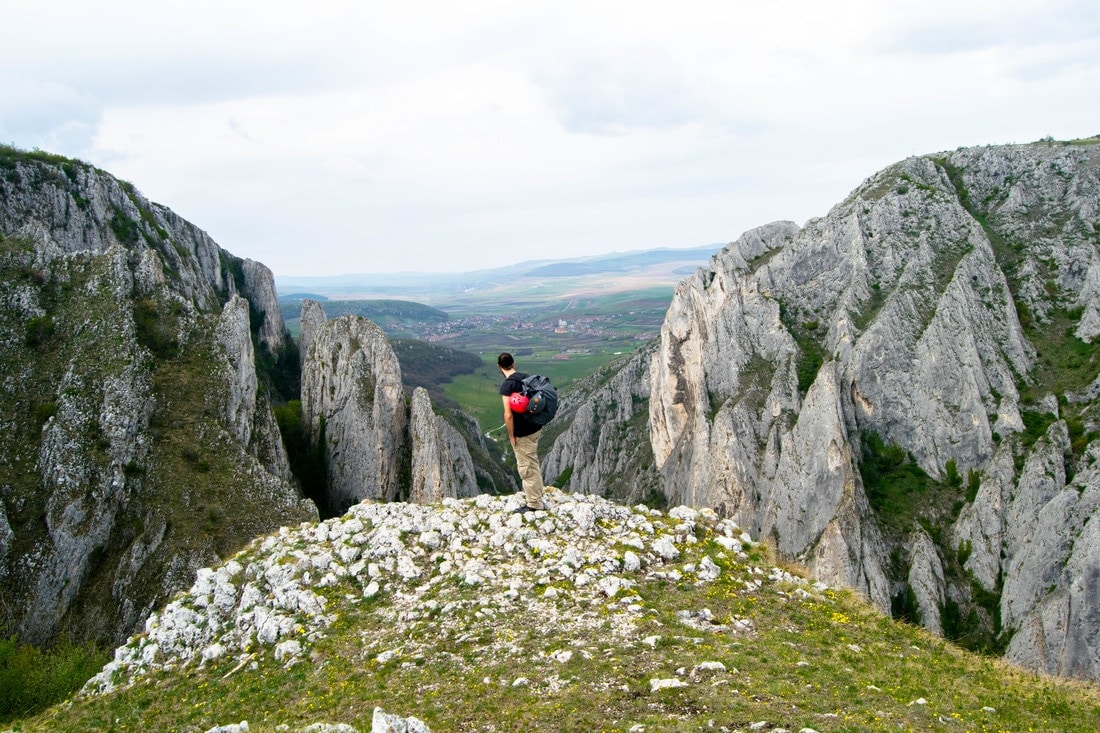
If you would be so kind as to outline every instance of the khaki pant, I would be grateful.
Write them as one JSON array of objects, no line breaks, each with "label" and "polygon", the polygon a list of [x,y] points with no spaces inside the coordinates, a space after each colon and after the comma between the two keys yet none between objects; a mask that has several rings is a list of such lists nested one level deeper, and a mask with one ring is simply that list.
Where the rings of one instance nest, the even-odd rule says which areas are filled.
[{"label": "khaki pant", "polygon": [[543,509],[544,486],[537,452],[539,433],[537,432],[531,435],[517,438],[514,447],[518,472],[521,478],[527,506],[533,509]]}]

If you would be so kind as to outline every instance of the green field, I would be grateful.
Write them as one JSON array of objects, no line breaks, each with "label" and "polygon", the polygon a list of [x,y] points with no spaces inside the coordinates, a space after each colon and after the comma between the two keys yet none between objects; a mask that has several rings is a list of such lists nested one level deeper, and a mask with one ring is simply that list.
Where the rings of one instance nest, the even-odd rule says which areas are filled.
[{"label": "green field", "polygon": [[[473,374],[459,375],[443,386],[444,394],[477,420],[484,433],[502,424],[502,405],[498,390],[502,380],[496,365],[497,352],[482,354],[484,365]],[[573,357],[567,360],[557,360],[552,353],[535,353],[528,355],[516,355],[517,367],[522,371],[530,374],[537,373],[549,377],[559,392],[565,391],[576,381],[588,375],[617,357],[615,353],[609,351],[596,354]],[[499,431],[492,436],[499,439],[504,431]]]}]

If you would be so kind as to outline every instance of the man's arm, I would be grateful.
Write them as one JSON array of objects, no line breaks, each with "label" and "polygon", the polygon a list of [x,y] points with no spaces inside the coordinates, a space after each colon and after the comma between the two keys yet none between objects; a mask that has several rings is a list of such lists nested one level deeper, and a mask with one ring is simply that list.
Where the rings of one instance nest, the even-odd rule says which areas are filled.
[{"label": "man's arm", "polygon": [[516,439],[514,433],[514,419],[509,400],[510,396],[502,396],[503,408],[503,421],[506,427],[510,443],[515,447]]}]

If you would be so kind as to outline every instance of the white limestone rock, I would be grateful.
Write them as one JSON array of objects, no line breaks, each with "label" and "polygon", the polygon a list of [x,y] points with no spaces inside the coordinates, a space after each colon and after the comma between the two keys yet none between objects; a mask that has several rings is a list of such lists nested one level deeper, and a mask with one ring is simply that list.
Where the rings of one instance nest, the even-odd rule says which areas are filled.
[{"label": "white limestone rock", "polygon": [[333,507],[346,507],[364,499],[389,501],[395,497],[407,416],[398,360],[381,329],[364,317],[346,316],[324,321],[312,336],[302,372],[302,419],[309,425],[314,440],[324,440],[329,475],[328,498]]},{"label": "white limestone rock", "polygon": [[299,323],[300,327],[299,342],[299,353],[300,365],[304,371],[305,361],[313,340],[315,336],[327,319],[326,315],[321,304],[311,299],[304,299],[302,304]]},{"label": "white limestone rock", "polygon": [[413,716],[405,717],[384,712],[381,708],[376,707],[373,714],[371,733],[430,733],[430,729],[424,722]]},{"label": "white limestone rock", "polygon": [[[1002,598],[1002,616],[1008,613],[1016,630],[1006,652],[1006,657],[1025,667],[1048,674],[1089,679],[1100,679],[1100,563],[1100,447],[1094,442],[1087,451],[1084,470],[1079,471],[1071,485],[1055,493],[1037,511],[1034,534],[1006,563],[1005,589]],[[1025,477],[1033,476],[1026,467],[1019,490],[1033,490],[1035,484],[1025,484]]]},{"label": "white limestone rock", "polygon": [[289,337],[279,304],[272,271],[262,263],[245,258],[240,266],[243,276],[243,293],[260,319],[258,326],[258,340],[273,355],[286,346]]},{"label": "white limestone rock", "polygon": [[445,497],[462,498],[473,496],[479,493],[472,459],[465,442],[457,430],[434,412],[429,395],[424,388],[418,387],[413,392],[410,406],[409,429],[411,440],[411,478],[410,501],[423,504],[435,503]]},{"label": "white limestone rock", "polygon": [[908,580],[908,585],[913,591],[920,614],[921,624],[931,632],[942,635],[943,631],[941,610],[944,606],[946,587],[942,562],[930,537],[922,529],[914,533],[910,551],[911,556]]}]

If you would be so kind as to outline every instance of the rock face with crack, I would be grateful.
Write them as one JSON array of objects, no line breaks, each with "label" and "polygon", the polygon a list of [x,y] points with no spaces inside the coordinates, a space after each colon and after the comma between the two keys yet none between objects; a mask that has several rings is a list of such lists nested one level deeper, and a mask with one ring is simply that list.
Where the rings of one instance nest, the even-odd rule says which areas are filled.
[{"label": "rock face with crack", "polygon": [[464,440],[457,430],[434,413],[429,395],[425,389],[417,387],[413,392],[410,405],[409,429],[411,460],[411,483],[409,501],[422,504],[431,504],[446,498],[465,498],[477,495],[480,491],[477,484],[473,463]]},{"label": "rock face with crack", "polygon": [[364,499],[392,500],[397,497],[407,416],[398,360],[381,329],[367,318],[343,316],[322,322],[303,339],[309,345],[304,357],[301,397],[303,420],[309,427],[313,440],[323,445],[328,473],[328,499],[336,508],[344,508]]}]

